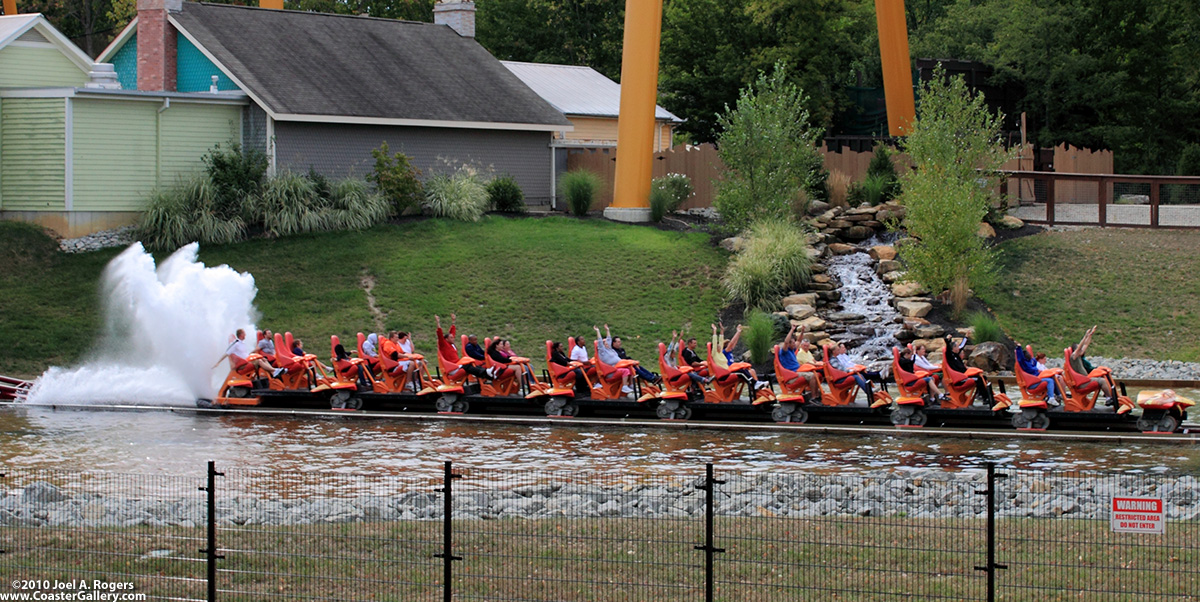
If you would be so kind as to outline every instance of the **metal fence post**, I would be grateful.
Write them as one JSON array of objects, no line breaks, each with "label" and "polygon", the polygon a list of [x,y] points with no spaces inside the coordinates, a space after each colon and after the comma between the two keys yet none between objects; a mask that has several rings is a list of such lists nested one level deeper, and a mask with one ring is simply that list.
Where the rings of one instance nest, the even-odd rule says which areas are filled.
[{"label": "metal fence post", "polygon": [[206,601],[211,602],[217,602],[217,586],[216,582],[217,560],[225,558],[217,553],[216,532],[216,507],[215,478],[225,474],[215,471],[215,461],[208,461],[207,466],[207,485],[198,489],[207,493],[207,546],[199,552],[206,554],[207,580],[207,594]]},{"label": "metal fence post", "polygon": [[434,555],[434,557],[443,559],[443,602],[451,602],[453,593],[452,586],[452,561],[461,561],[462,557],[452,555],[452,487],[453,479],[459,478],[463,475],[452,473],[452,461],[445,461],[444,466],[444,487],[435,490],[444,493],[443,551]]},{"label": "metal fence post", "polygon": [[705,544],[701,546],[694,546],[694,549],[704,551],[706,555],[705,568],[705,602],[714,602],[714,553],[725,553],[725,550],[714,546],[714,495],[715,485],[724,483],[724,481],[715,481],[713,463],[706,463],[706,475],[704,484],[695,487],[705,491]]},{"label": "metal fence post", "polygon": [[1004,474],[996,475],[994,462],[987,462],[987,488],[983,491],[976,491],[976,495],[987,495],[987,565],[973,567],[978,571],[983,571],[987,573],[987,602],[995,602],[995,569],[1008,569],[1007,565],[995,563],[996,540],[995,535],[995,483],[997,478],[1007,478]]}]

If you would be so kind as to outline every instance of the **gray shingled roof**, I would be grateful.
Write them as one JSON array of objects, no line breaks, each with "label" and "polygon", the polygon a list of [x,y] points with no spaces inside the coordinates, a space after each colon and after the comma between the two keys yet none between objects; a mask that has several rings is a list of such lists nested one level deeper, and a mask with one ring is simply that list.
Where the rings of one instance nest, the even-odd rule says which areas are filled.
[{"label": "gray shingled roof", "polygon": [[181,12],[171,14],[175,21],[273,113],[448,121],[459,121],[569,126],[567,119],[501,64],[472,38],[462,37],[448,26],[386,19],[187,2]]}]

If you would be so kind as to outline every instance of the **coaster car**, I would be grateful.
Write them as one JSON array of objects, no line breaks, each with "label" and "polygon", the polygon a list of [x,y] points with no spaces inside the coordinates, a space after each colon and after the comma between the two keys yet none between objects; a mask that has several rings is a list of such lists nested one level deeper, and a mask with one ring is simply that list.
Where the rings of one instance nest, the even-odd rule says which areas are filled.
[{"label": "coaster car", "polygon": [[595,341],[593,346],[595,350],[590,362],[594,366],[599,387],[592,386],[590,398],[594,400],[619,400],[624,399],[628,396],[621,391],[622,379],[616,372],[621,369],[629,370],[634,377],[631,381],[634,389],[633,398],[639,403],[646,403],[658,398],[660,389],[637,376],[636,368],[640,365],[639,361],[626,359],[618,361],[615,365],[610,365],[602,361],[599,356],[599,342]]},{"label": "coaster car", "polygon": [[[553,341],[546,340],[546,358],[549,386],[543,393],[549,397],[544,407],[547,416],[566,417],[573,417],[579,414],[579,406],[575,399],[575,388],[586,386],[590,391],[591,385],[584,370],[585,365],[577,361],[570,361],[568,366],[563,366],[551,361]],[[577,383],[578,374],[577,370],[583,374],[584,383]],[[574,346],[575,337],[568,337],[568,344],[570,348]]]},{"label": "coaster car", "polygon": [[[1064,406],[1064,410],[1072,412],[1088,412],[1094,409],[1098,398],[1102,391],[1101,383],[1093,379],[1105,379],[1114,392],[1118,391],[1118,384],[1113,378],[1111,369],[1102,366],[1094,369],[1089,373],[1085,375],[1075,370],[1070,363],[1071,347],[1066,347],[1064,353],[1063,378],[1072,394],[1071,398],[1067,400]],[[1126,395],[1118,394],[1117,401],[1116,414],[1128,414],[1135,406],[1133,400]]]},{"label": "coaster car", "polygon": [[1020,412],[1014,415],[1012,419],[1013,426],[1019,430],[1044,430],[1050,426],[1050,419],[1047,414],[1049,406],[1048,384],[1045,379],[1052,379],[1062,374],[1062,369],[1051,369],[1034,374],[1024,369],[1023,360],[1034,357],[1031,346],[1026,345],[1024,351],[1019,347],[1015,348],[1017,359],[1014,366],[1014,374],[1021,396],[1018,405]]},{"label": "coaster car", "polygon": [[1158,391],[1142,391],[1138,393],[1137,405],[1142,408],[1142,413],[1137,422],[1138,429],[1146,433],[1174,433],[1179,429],[1183,421],[1187,416],[1186,410],[1195,404],[1193,400],[1177,395],[1172,389]]},{"label": "coaster car", "polygon": [[[854,402],[857,392],[857,384],[853,376],[866,371],[865,366],[857,365],[849,372],[841,371],[832,365],[828,347],[822,347],[823,357],[822,369],[828,389],[828,395],[822,394],[822,404],[829,406],[847,406]],[[873,391],[873,399],[868,401],[869,407],[876,408],[891,404],[893,400],[887,392],[882,390]]]},{"label": "coaster car", "polygon": [[250,354],[232,368],[214,401],[214,405],[221,406],[239,405],[250,406],[261,405],[263,394],[274,394],[283,396],[312,395],[323,396],[345,396],[336,392],[354,388],[354,383],[339,382],[338,377],[327,374],[314,354],[295,355],[292,351],[293,336],[289,332],[281,336],[278,332],[273,336],[276,347],[276,367],[284,369],[278,377],[262,374],[255,363],[256,359],[266,359],[257,352]]},{"label": "coaster car", "polygon": [[704,388],[704,402],[709,403],[725,404],[738,402],[744,400],[755,406],[772,403],[776,400],[775,393],[769,385],[764,387],[756,387],[752,384],[748,384],[739,371],[749,369],[751,364],[743,362],[737,362],[730,364],[728,368],[723,368],[713,359],[713,346],[711,342],[706,344],[707,350],[707,365],[712,379]]},{"label": "coaster car", "polygon": [[814,398],[809,389],[808,381],[804,378],[803,373],[811,374],[818,379],[818,387],[821,380],[823,363],[809,364],[800,365],[798,370],[794,371],[784,368],[780,362],[779,355],[783,348],[779,345],[775,345],[772,350],[773,362],[776,380],[780,388],[780,392],[776,397],[777,405],[772,411],[772,418],[775,422],[786,423],[803,423],[808,421],[808,412],[803,406],[807,404],[820,404],[822,400]]},{"label": "coaster car", "polygon": [[660,342],[658,346],[659,364],[663,387],[659,396],[660,402],[656,409],[656,415],[660,418],[668,420],[688,420],[692,415],[692,409],[688,407],[689,395],[688,391],[692,388],[692,381],[688,374],[693,371],[693,367],[687,365],[673,366],[667,362],[667,345]]}]

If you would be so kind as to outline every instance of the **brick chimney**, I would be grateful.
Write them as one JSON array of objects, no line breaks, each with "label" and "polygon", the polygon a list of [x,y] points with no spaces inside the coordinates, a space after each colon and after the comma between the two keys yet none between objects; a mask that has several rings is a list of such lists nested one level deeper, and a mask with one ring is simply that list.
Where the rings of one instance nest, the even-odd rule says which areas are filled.
[{"label": "brick chimney", "polygon": [[448,25],[462,36],[475,38],[475,3],[471,1],[463,1],[441,0],[433,7],[434,23]]},{"label": "brick chimney", "polygon": [[182,0],[137,0],[138,17],[137,36],[137,89],[144,91],[173,91],[177,90],[176,77],[176,30],[168,21],[168,13],[182,11]]}]

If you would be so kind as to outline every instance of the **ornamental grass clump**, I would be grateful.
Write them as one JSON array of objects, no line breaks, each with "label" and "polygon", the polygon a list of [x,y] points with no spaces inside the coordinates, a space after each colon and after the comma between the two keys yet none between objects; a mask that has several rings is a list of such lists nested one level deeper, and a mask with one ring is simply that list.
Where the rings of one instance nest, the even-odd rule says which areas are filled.
[{"label": "ornamental grass clump", "polygon": [[365,181],[352,178],[331,182],[322,177],[285,172],[268,180],[261,193],[253,199],[250,208],[254,221],[261,224],[264,232],[272,237],[312,232],[366,229],[385,220],[392,211],[392,206],[382,195],[372,192]]},{"label": "ornamental grass clump", "polygon": [[982,312],[975,312],[968,317],[967,322],[972,329],[971,341],[976,344],[984,342],[1003,342],[1004,336],[1003,332],[998,322],[986,313]]},{"label": "ornamental grass clump", "polygon": [[761,311],[755,311],[749,314],[746,325],[743,331],[742,339],[750,354],[752,363],[756,365],[762,365],[770,362],[770,354],[775,335],[775,323],[768,314]]},{"label": "ornamental grass clump", "polygon": [[791,290],[797,289],[807,282],[811,273],[811,260],[807,235],[798,227],[788,220],[772,219],[757,222],[751,227],[743,249],[729,264],[722,281],[730,298],[744,303],[746,307],[768,310],[778,308],[779,298]]},{"label": "ornamental grass clump", "polygon": [[488,207],[489,197],[486,185],[475,170],[468,166],[463,166],[449,174],[440,173],[432,176],[425,183],[425,199],[423,206],[432,216],[464,221],[478,221],[483,215]]},{"label": "ornamental grass clump", "polygon": [[220,194],[208,176],[204,174],[197,174],[170,188],[158,188],[151,193],[147,208],[138,223],[136,235],[148,248],[159,250],[172,250],[193,242],[225,244],[237,241],[243,237],[246,227],[241,215],[232,215],[223,207]]},{"label": "ornamental grass clump", "polygon": [[571,213],[577,216],[583,216],[587,214],[594,202],[603,184],[601,178],[595,173],[582,169],[565,173],[560,180],[561,193],[566,198],[568,207]]}]

